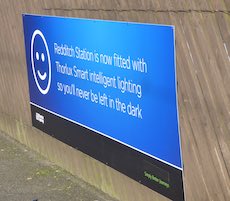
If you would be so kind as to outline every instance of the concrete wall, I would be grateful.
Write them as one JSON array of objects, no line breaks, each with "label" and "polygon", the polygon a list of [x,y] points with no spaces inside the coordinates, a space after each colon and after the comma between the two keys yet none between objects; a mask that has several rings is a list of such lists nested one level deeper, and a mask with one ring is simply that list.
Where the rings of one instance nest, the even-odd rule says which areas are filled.
[{"label": "concrete wall", "polygon": [[33,1],[21,0],[0,0],[0,7],[0,129],[22,143],[41,153],[62,167],[113,196],[123,201],[150,201],[157,200],[162,201],[167,199],[143,186],[114,170],[100,163],[86,155],[52,138],[32,127],[30,113],[28,88],[21,13],[29,13],[77,17],[106,19],[167,24],[173,24],[176,28],[176,41],[179,106],[183,156],[184,164],[184,174],[185,188],[187,201],[205,201],[210,200],[217,201],[230,200],[230,73],[230,0],[196,0],[192,1],[176,0],[172,1],[166,0],[116,0],[112,1],[106,0],[37,0]]}]

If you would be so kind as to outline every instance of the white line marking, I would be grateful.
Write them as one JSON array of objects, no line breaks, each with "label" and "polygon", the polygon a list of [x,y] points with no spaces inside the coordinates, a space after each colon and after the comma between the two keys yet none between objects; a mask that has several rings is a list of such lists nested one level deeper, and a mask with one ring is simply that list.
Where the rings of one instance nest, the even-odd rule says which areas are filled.
[{"label": "white line marking", "polygon": [[194,60],[191,52],[190,46],[187,40],[186,41],[187,47],[189,51],[189,54],[191,58],[193,64],[194,64]]},{"label": "white line marking", "polygon": [[201,166],[197,155],[194,147],[192,147],[195,157],[196,163],[197,163],[201,178],[203,183],[209,199],[211,201],[213,201],[213,199],[211,199],[210,192],[209,191],[203,175],[202,167]]},{"label": "white line marking", "polygon": [[227,47],[225,43],[224,44],[225,50],[228,57],[229,63],[230,61],[230,55],[229,55]]},{"label": "white line marking", "polygon": [[187,47],[189,51],[189,54],[193,64],[194,64],[194,60],[191,52],[190,46],[186,38],[186,36],[184,28],[181,20],[180,21],[181,26],[182,30],[182,31],[185,37]]},{"label": "white line marking", "polygon": [[222,174],[224,179],[226,188],[227,188],[228,194],[230,194],[230,190],[228,186],[228,181],[227,181],[225,176],[223,175],[225,175],[224,172],[223,167],[221,163],[221,161],[218,154],[216,147],[214,150],[215,150],[215,155],[216,153],[217,158],[220,168]]}]

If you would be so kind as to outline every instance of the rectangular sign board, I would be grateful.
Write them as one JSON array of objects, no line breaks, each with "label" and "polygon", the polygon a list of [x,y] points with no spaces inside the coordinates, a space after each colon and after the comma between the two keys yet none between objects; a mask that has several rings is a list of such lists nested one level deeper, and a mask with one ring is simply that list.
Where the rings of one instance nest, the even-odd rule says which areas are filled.
[{"label": "rectangular sign board", "polygon": [[175,52],[175,32],[173,26],[108,21],[44,16],[23,15],[25,45],[33,126],[104,163],[173,200],[184,200],[183,183],[182,176],[183,172],[178,121],[178,115],[176,85]]}]

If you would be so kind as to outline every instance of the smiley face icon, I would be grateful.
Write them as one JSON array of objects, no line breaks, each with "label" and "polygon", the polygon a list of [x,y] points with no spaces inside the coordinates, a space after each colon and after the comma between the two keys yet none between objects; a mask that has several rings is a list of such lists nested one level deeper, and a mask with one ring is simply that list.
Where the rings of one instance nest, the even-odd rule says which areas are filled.
[{"label": "smiley face icon", "polygon": [[40,30],[36,29],[33,33],[31,40],[31,60],[32,70],[35,81],[36,84],[39,90],[43,95],[47,94],[50,88],[51,82],[51,64],[50,55],[47,43],[45,38],[43,34]]}]

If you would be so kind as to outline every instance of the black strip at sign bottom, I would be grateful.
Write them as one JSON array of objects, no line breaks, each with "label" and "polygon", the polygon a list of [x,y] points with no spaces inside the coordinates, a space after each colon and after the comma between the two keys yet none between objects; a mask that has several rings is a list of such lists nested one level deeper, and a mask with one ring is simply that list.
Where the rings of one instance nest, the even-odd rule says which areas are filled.
[{"label": "black strip at sign bottom", "polygon": [[31,104],[32,120],[33,126],[41,130],[55,138],[83,152],[117,170],[142,184],[175,201],[184,201],[184,196],[182,175],[182,171],[158,160],[150,157],[122,144],[97,133],[53,114]]}]

